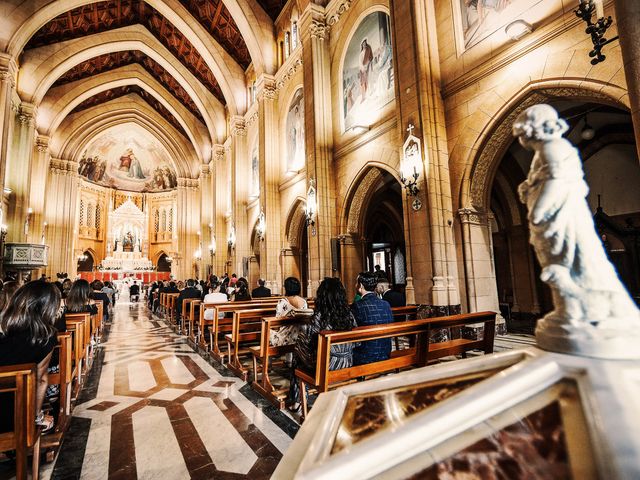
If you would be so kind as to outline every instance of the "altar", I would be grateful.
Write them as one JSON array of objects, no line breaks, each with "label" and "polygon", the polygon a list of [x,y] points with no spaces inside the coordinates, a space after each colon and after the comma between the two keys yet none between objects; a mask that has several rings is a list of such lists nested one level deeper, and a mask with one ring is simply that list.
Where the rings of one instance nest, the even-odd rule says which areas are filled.
[{"label": "altar", "polygon": [[117,251],[112,255],[106,258],[102,261],[102,270],[118,270],[126,272],[141,271],[139,270],[148,271],[153,270],[153,263],[147,258],[142,256],[142,253],[138,251],[133,252]]}]

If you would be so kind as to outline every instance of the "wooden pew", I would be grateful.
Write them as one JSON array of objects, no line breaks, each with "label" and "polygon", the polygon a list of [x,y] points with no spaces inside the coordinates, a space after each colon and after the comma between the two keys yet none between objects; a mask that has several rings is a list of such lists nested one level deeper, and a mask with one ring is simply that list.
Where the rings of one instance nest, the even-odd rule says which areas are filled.
[{"label": "wooden pew", "polygon": [[[492,353],[495,328],[495,312],[481,312],[475,313],[400,322],[391,324],[361,327],[345,332],[324,331],[319,333],[316,370],[313,374],[297,368],[294,375],[299,380],[304,417],[307,413],[306,391],[308,386],[321,393],[362,377],[390,372],[403,368],[425,366],[429,361],[446,356],[458,354],[465,355],[468,350],[480,349],[487,353]],[[390,359],[338,370],[329,370],[330,354],[331,345],[366,341],[408,335],[417,335],[414,348],[392,352]],[[430,344],[429,337],[431,330],[461,326],[474,323],[484,323],[485,328],[483,340],[460,339]]]},{"label": "wooden pew", "polygon": [[82,376],[84,368],[84,363],[86,356],[86,335],[85,331],[90,327],[90,314],[78,313],[80,314],[66,314],[65,319],[67,331],[73,334],[72,344],[73,374],[76,379],[76,395],[82,384]]},{"label": "wooden pew", "polygon": [[[253,357],[253,367],[254,379],[252,385],[254,389],[275,406],[280,409],[284,409],[286,397],[288,392],[288,388],[278,389],[270,382],[269,370],[272,364],[271,358],[280,356],[294,351],[295,345],[293,344],[278,346],[271,345],[270,338],[270,332],[285,326],[297,325],[309,318],[306,316],[301,316],[297,317],[267,317],[263,318],[261,323],[260,346],[249,347]],[[258,381],[257,373],[259,362],[262,366],[260,381]]]},{"label": "wooden pew", "polygon": [[[187,325],[191,308],[191,304],[195,301],[200,301],[200,299],[192,298],[186,298],[182,300],[182,308],[180,318],[176,318],[177,332],[183,335],[188,334],[188,325]],[[180,299],[176,299],[176,307],[179,300]],[[176,313],[177,316],[177,310]]]},{"label": "wooden pew", "polygon": [[224,336],[228,346],[228,354],[229,362],[227,366],[236,375],[246,381],[248,376],[248,371],[242,364],[240,360],[241,355],[250,354],[250,350],[246,349],[240,350],[240,344],[248,342],[256,342],[260,340],[260,331],[262,327],[262,318],[266,316],[270,316],[275,314],[275,306],[266,306],[263,308],[255,308],[243,310],[234,310],[232,319],[231,332]]},{"label": "wooden pew", "polygon": [[[275,406],[281,409],[285,406],[285,400],[288,392],[288,388],[277,390],[272,384],[269,375],[269,370],[272,363],[270,358],[281,356],[294,351],[294,345],[273,346],[270,342],[271,331],[286,326],[299,324],[307,320],[307,315],[297,317],[268,317],[262,319],[262,326],[259,346],[251,346],[250,350],[253,357],[253,371],[254,375],[252,387]],[[418,305],[410,305],[408,306],[392,308],[394,322],[398,322],[416,319]],[[261,364],[261,376],[259,382],[257,377],[258,365]],[[398,337],[395,337],[397,351],[399,348]]]},{"label": "wooden pew", "polygon": [[[35,425],[36,411],[36,371],[37,367],[34,363],[0,367],[0,393],[12,395],[14,399],[14,427],[12,431],[0,433],[0,452],[15,450],[16,458],[16,480],[24,480],[28,479],[27,464],[28,449],[33,449],[33,456],[31,474],[33,479],[37,480],[39,473],[40,429]],[[7,411],[1,413],[7,416]]]},{"label": "wooden pew", "polygon": [[188,338],[195,344],[197,340],[196,337],[195,326],[196,328],[196,318],[200,316],[198,315],[202,301],[203,300],[196,299],[191,302],[188,316],[187,325],[187,330]]},{"label": "wooden pew", "polygon": [[176,313],[175,306],[179,293],[166,293],[166,310],[169,322],[172,324],[176,323],[175,317]]},{"label": "wooden pew", "polygon": [[56,427],[56,432],[64,430],[67,418],[70,414],[72,386],[74,369],[73,368],[73,337],[72,333],[60,333],[57,335],[58,345],[54,348],[58,349],[59,369],[58,373],[48,373],[48,383],[51,385],[59,384],[59,405],[60,405]]},{"label": "wooden pew", "polygon": [[[236,302],[231,302],[215,304],[201,304],[200,313],[200,332],[201,343],[205,336],[204,332],[207,326],[210,326],[210,342],[209,347],[210,353],[217,361],[224,362],[225,355],[220,351],[219,344],[219,337],[231,331],[232,318],[219,318],[221,313],[226,314],[235,310],[257,308],[261,308],[267,306],[274,306],[277,304],[278,298],[270,302],[262,301]],[[204,320],[204,312],[208,309],[213,310],[213,320]]]}]

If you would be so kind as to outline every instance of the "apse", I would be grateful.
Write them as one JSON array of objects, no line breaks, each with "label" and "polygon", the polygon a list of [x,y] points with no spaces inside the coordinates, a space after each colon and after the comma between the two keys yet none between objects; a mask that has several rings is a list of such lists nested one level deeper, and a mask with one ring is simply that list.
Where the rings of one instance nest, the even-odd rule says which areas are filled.
[{"label": "apse", "polygon": [[112,127],[104,131],[89,141],[84,149],[78,162],[78,172],[84,179],[96,184],[121,190],[139,192],[154,192],[170,190],[177,187],[177,176],[170,156],[166,149],[157,139],[145,129],[134,123],[127,123]]}]

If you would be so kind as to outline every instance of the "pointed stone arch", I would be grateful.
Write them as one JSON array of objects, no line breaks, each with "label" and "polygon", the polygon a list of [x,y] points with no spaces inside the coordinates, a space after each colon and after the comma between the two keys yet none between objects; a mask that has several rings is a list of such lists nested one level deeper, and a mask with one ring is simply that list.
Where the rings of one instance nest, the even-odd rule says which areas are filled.
[{"label": "pointed stone arch", "polygon": [[306,218],[305,214],[306,200],[301,197],[297,197],[290,207],[287,217],[285,231],[285,235],[288,247],[300,249],[301,248],[302,234],[303,228],[306,228]]}]

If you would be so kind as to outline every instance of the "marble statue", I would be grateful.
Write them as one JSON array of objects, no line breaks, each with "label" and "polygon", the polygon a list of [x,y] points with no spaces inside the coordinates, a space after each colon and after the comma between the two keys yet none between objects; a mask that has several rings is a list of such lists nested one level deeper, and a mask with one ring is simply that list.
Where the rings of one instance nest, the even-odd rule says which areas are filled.
[{"label": "marble statue", "polygon": [[600,238],[595,229],[591,212],[586,200],[588,187],[585,181],[579,153],[563,135],[569,127],[551,106],[542,104],[530,107],[517,118],[513,126],[513,133],[524,148],[535,152],[527,178],[518,188],[520,199],[527,207],[531,241],[542,269],[540,278],[551,287],[554,310],[537,322],[536,335],[538,346],[547,350],[603,358],[640,358],[640,313],[607,257]]}]

